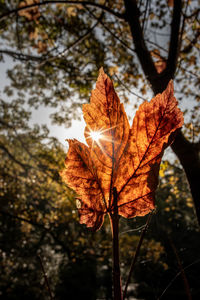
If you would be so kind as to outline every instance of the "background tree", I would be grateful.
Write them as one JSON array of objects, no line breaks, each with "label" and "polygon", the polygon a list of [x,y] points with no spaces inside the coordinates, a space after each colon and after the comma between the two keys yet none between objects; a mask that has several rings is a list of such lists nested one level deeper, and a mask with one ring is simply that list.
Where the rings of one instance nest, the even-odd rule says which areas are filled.
[{"label": "background tree", "polygon": [[[179,159],[186,173],[196,209],[197,215],[200,222],[200,197],[198,185],[198,178],[200,178],[199,141],[197,137],[199,130],[197,106],[199,102],[198,86],[199,82],[197,60],[199,49],[199,23],[198,18],[199,12],[198,1],[168,1],[164,0],[160,1],[153,0],[139,1],[134,0],[102,1],[41,1],[35,0],[11,1],[1,0],[1,46],[0,51],[3,59],[4,55],[8,55],[20,62],[8,74],[11,80],[11,87],[6,89],[9,95],[14,87],[28,97],[29,104],[35,107],[39,105],[48,105],[61,108],[53,114],[53,120],[60,124],[64,123],[69,125],[71,120],[78,111],[82,99],[87,100],[88,92],[100,66],[107,67],[110,74],[117,77],[122,91],[121,81],[130,89],[137,88],[138,98],[142,98],[149,85],[154,94],[164,90],[169,80],[174,79],[176,93],[180,101],[185,102],[185,109],[192,108],[188,114],[186,126],[192,128],[192,140],[188,134],[188,128],[178,135],[172,147]],[[79,101],[74,101],[74,94],[79,94]],[[125,100],[127,96],[127,90],[124,86]]]},{"label": "background tree", "polygon": [[[110,236],[106,223],[101,231],[94,234],[78,225],[74,194],[63,186],[58,174],[62,167],[65,155],[62,145],[54,138],[49,137],[47,128],[34,127],[30,128],[29,124],[31,108],[52,107],[52,122],[70,127],[71,119],[80,117],[79,107],[88,100],[92,84],[96,81],[98,71],[101,66],[112,76],[121,99],[134,110],[145,98],[150,99],[148,92],[151,87],[154,94],[164,89],[169,79],[174,78],[175,94],[185,112],[185,125],[172,147],[178,156],[182,166],[177,162],[163,162],[160,175],[160,183],[157,195],[157,212],[152,219],[152,224],[145,238],[138,264],[135,270],[129,296],[148,299],[158,298],[163,294],[162,299],[188,299],[187,285],[183,279],[183,270],[194,299],[198,299],[199,289],[199,230],[194,219],[192,197],[195,203],[198,216],[200,166],[199,157],[199,82],[197,61],[199,49],[199,9],[197,1],[144,1],[78,1],[0,0],[0,56],[2,63],[10,57],[13,63],[7,73],[10,80],[9,85],[5,87],[0,104],[0,191],[1,215],[0,243],[1,265],[0,292],[3,299],[21,299],[29,297],[33,299],[48,299],[49,295],[45,285],[38,255],[40,255],[47,273],[52,291],[57,299],[65,299],[73,294],[73,299],[80,299],[80,293],[90,295],[90,299],[104,298],[111,299],[111,263],[109,259],[111,250],[109,242]],[[120,236],[122,271],[122,277],[125,278],[142,229],[145,223],[144,219],[136,218],[128,222],[120,220]],[[192,193],[191,197],[182,167],[185,169]],[[87,286],[91,278],[92,285]],[[23,6],[29,6],[25,11]],[[75,288],[79,285],[79,291]]]}]

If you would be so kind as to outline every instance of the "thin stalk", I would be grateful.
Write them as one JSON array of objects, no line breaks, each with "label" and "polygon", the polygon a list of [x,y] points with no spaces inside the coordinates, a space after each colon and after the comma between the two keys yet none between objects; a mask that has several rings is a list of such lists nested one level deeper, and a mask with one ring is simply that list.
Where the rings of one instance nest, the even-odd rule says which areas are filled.
[{"label": "thin stalk", "polygon": [[130,282],[131,276],[136,262],[139,255],[139,253],[144,237],[147,230],[152,217],[152,213],[153,215],[152,211],[148,216],[148,218],[146,222],[146,224],[141,233],[139,242],[137,246],[135,254],[132,261],[130,269],[126,283],[123,295],[123,299],[125,300],[126,296],[127,296],[127,292],[128,286]]},{"label": "thin stalk", "polygon": [[112,231],[113,249],[113,276],[114,296],[114,300],[120,300],[124,299],[122,297],[121,280],[120,273],[119,254],[119,220],[117,202],[117,191],[115,187],[113,189],[114,208],[114,212],[110,214],[110,219]]},{"label": "thin stalk", "polygon": [[180,272],[182,277],[185,290],[186,295],[188,299],[188,300],[192,300],[192,296],[190,290],[189,282],[188,281],[183,267],[177,250],[174,243],[173,242],[170,236],[168,236],[169,241],[172,248],[176,257],[179,269],[180,269]]},{"label": "thin stalk", "polygon": [[40,262],[41,267],[45,281],[48,291],[50,299],[53,300],[53,297],[49,282],[48,278],[43,265],[42,259],[40,255],[38,255],[38,258]]}]

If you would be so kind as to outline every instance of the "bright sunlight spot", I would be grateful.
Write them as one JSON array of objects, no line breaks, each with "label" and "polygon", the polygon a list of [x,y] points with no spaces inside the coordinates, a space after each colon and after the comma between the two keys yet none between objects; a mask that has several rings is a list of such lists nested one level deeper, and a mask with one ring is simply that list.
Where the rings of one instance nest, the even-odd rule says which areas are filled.
[{"label": "bright sunlight spot", "polygon": [[99,142],[99,140],[102,136],[101,132],[99,131],[91,131],[90,134],[91,139],[96,142]]}]

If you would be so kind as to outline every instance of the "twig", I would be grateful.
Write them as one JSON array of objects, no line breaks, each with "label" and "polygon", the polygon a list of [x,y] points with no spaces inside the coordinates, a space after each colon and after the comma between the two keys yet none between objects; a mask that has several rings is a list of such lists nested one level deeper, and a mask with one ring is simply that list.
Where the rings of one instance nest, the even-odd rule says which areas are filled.
[{"label": "twig", "polygon": [[145,98],[130,90],[127,85],[126,85],[122,82],[118,76],[119,75],[114,74],[114,77],[116,77],[120,84],[125,88],[126,88],[126,89],[129,93],[134,95],[135,96],[136,96],[141,99],[145,101],[146,99]]},{"label": "twig", "polygon": [[146,232],[150,223],[153,213],[152,211],[148,216],[148,218],[146,222],[146,224],[143,230],[142,231],[139,242],[137,246],[135,254],[132,261],[128,277],[126,283],[123,295],[123,300],[125,300],[127,292],[128,286],[130,282],[130,280],[135,264],[137,260],[142,243]]},{"label": "twig", "polygon": [[142,27],[142,31],[145,32],[145,28],[146,26],[145,27],[146,20],[147,10],[149,14],[149,8],[150,4],[149,6],[149,0],[146,1],[145,13],[143,22]]},{"label": "twig", "polygon": [[[104,24],[105,23],[100,20],[100,22],[99,22],[105,30],[111,34],[116,40],[122,44],[122,46],[123,46],[127,49],[128,49],[134,53],[135,53],[135,49],[131,47],[125,42],[120,38],[113,32],[112,31],[109,27]],[[87,5],[86,8],[88,10],[92,17],[96,19],[97,19],[97,18],[93,12],[88,9],[87,8]]]},{"label": "twig", "polygon": [[54,240],[56,242],[62,247],[67,254],[69,259],[71,258],[71,253],[70,248],[65,245],[52,231],[51,228],[48,227],[48,229],[44,224],[40,223],[36,223],[35,221],[29,220],[25,218],[14,215],[6,211],[0,210],[0,214],[4,216],[4,215],[10,218],[15,219],[19,221],[25,222],[34,226],[35,227],[39,228],[47,233],[51,235],[51,236]]},{"label": "twig", "polygon": [[[177,273],[167,286],[162,293],[156,300],[160,300],[167,290],[172,284],[179,275],[181,275],[181,271]],[[184,268],[183,269],[184,271],[189,268],[195,264],[200,263],[200,259],[199,259],[194,262],[190,264]]]},{"label": "twig", "polygon": [[[183,18],[181,30],[179,36],[180,36],[179,39],[180,43],[179,41],[179,53],[181,50],[183,40],[183,36],[185,25],[185,19],[186,21],[185,15],[186,15],[189,2],[189,0],[187,0],[187,1],[184,14],[183,13]],[[181,65],[181,59],[179,63],[180,64],[178,64],[176,72],[178,73],[179,69]]]},{"label": "twig", "polygon": [[40,262],[41,267],[45,281],[48,291],[49,295],[51,300],[53,300],[52,292],[50,286],[48,278],[43,265],[42,259],[40,255],[38,255],[38,258]]},{"label": "twig", "polygon": [[39,68],[45,64],[45,63],[54,61],[55,60],[59,57],[61,57],[67,54],[67,52],[71,50],[84,40],[84,39],[88,37],[88,36],[95,28],[99,23],[101,18],[102,18],[103,14],[103,12],[95,24],[90,28],[89,29],[88,31],[81,36],[70,45],[64,49],[64,50],[60,52],[55,56],[48,58],[42,62],[36,67]]},{"label": "twig", "polygon": [[181,263],[181,261],[176,248],[171,238],[168,236],[169,241],[172,248],[176,257],[179,269],[180,269],[180,272],[182,277],[185,290],[185,292],[187,296],[188,300],[192,300],[192,298],[189,285],[185,272]]},{"label": "twig", "polygon": [[122,232],[118,235],[122,235],[127,233],[134,232],[144,229],[146,225],[143,225],[137,228],[133,229],[132,229],[125,231]]},{"label": "twig", "polygon": [[22,61],[30,61],[28,60],[36,61],[40,61],[42,60],[42,56],[40,57],[41,56],[36,56],[32,55],[24,54],[20,52],[13,51],[9,49],[0,49],[0,54],[5,54],[10,56],[14,58],[15,59]]}]

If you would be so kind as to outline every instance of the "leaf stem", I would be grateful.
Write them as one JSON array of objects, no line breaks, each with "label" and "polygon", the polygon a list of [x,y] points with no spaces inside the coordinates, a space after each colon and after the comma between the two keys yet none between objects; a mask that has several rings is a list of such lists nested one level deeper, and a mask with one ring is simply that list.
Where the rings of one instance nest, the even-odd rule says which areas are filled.
[{"label": "leaf stem", "polygon": [[142,231],[140,237],[140,239],[137,246],[135,254],[132,261],[130,269],[126,283],[123,295],[123,299],[125,300],[126,296],[127,296],[127,292],[128,286],[130,282],[131,276],[136,262],[139,255],[139,253],[144,237],[147,230],[152,217],[153,212],[151,212],[148,216],[145,226]]},{"label": "leaf stem", "polygon": [[119,254],[119,220],[117,202],[117,191],[115,187],[113,189],[114,208],[114,212],[110,214],[110,219],[112,231],[113,247],[113,276],[114,296],[114,300],[120,300],[124,299],[122,297],[121,280],[120,273]]}]

